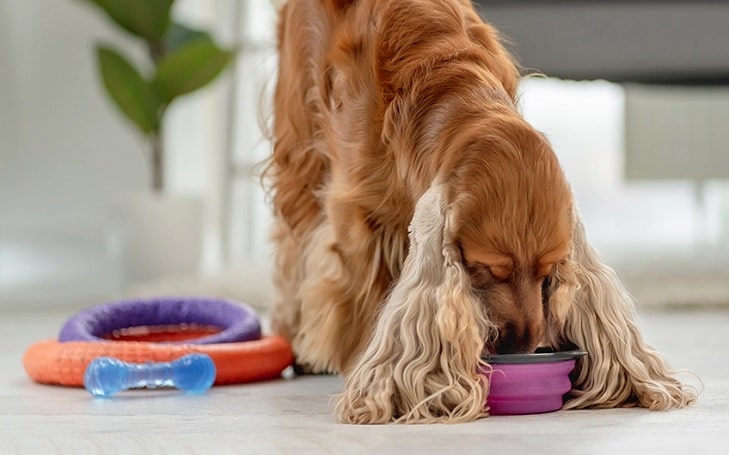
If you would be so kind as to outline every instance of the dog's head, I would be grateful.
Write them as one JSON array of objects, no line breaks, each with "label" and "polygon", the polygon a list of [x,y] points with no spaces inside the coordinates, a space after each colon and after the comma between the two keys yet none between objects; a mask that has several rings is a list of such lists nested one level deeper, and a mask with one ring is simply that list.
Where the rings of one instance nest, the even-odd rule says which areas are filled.
[{"label": "dog's head", "polygon": [[496,333],[485,347],[487,351],[499,353],[533,352],[539,344],[551,342],[552,334],[557,332],[567,310],[568,298],[551,298],[556,291],[566,292],[569,286],[571,237],[574,226],[572,195],[557,159],[546,139],[517,115],[501,115],[485,129],[463,132],[469,139],[461,145],[459,162],[453,166],[448,182],[450,207],[454,221],[451,235],[461,255],[463,270],[470,278],[474,295],[480,300],[490,321],[496,328]]}]

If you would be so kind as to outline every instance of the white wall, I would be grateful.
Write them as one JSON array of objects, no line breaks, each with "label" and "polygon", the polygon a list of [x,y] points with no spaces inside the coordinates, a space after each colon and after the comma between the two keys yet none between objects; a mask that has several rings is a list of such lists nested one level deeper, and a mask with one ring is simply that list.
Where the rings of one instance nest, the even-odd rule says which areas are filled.
[{"label": "white wall", "polygon": [[[131,193],[147,191],[149,178],[146,157],[147,143],[108,100],[97,73],[93,46],[100,41],[110,42],[137,60],[143,52],[134,40],[115,28],[101,13],[83,1],[66,0],[54,1],[0,0],[0,306],[10,300],[8,290],[33,291],[44,289],[46,294],[59,294],[64,289],[81,285],[100,293],[113,289],[120,278],[106,241],[111,213],[116,202]],[[206,196],[211,192],[212,173],[220,173],[220,168],[211,168],[220,153],[219,128],[202,129],[210,110],[218,106],[209,100],[211,94],[221,98],[220,87],[198,93],[174,103],[167,123],[169,187],[173,193]],[[185,17],[208,15],[222,0],[204,4],[183,0],[176,6]]]},{"label": "white wall", "polygon": [[59,300],[82,283],[89,283],[85,290],[90,293],[101,293],[113,288],[117,275],[106,244],[104,232],[108,207],[120,194],[143,187],[146,180],[141,141],[106,102],[97,79],[93,57],[93,44],[97,38],[120,42],[120,37],[82,2],[70,1],[46,2],[15,0],[1,0],[0,5],[0,128],[0,300],[0,305],[22,303],[23,298],[33,300],[44,294]]},{"label": "white wall", "polygon": [[4,174],[0,186],[0,225],[33,225],[101,222],[108,202],[121,192],[142,188],[146,182],[146,170],[142,154],[143,142],[109,104],[102,93],[93,58],[93,44],[98,38],[121,43],[120,38],[105,21],[82,2],[69,1],[51,2],[4,0],[0,5],[0,29],[4,35],[0,43],[0,59],[4,64],[0,86],[3,122],[6,130],[0,137],[0,151]]},{"label": "white wall", "polygon": [[[609,255],[621,256],[628,261],[640,263],[640,254],[669,256],[677,250],[687,251],[698,257],[706,254],[706,248],[723,257],[729,257],[728,221],[726,184],[715,180],[706,180],[704,207],[698,204],[694,184],[689,178],[656,180],[626,180],[625,147],[624,138],[626,93],[622,86],[604,81],[565,81],[535,78],[521,84],[523,112],[529,121],[547,134],[571,183],[590,238],[594,245]],[[685,97],[701,103],[701,97],[696,95],[697,88],[685,88]],[[696,115],[711,114],[711,105],[697,108]],[[716,150],[702,150],[699,144],[695,154],[721,153]],[[688,134],[691,130],[676,128],[676,135]],[[715,138],[706,137],[703,144],[711,144]]]}]

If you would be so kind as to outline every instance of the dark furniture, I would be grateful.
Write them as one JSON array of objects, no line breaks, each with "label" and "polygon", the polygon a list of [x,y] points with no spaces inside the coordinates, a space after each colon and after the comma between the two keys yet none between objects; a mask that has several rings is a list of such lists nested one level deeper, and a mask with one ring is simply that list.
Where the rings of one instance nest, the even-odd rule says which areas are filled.
[{"label": "dark furniture", "polygon": [[511,42],[508,46],[525,68],[540,71],[551,77],[570,79],[603,79],[616,82],[643,82],[703,85],[729,83],[729,1],[629,0],[480,0],[475,2],[486,20],[495,25]]}]

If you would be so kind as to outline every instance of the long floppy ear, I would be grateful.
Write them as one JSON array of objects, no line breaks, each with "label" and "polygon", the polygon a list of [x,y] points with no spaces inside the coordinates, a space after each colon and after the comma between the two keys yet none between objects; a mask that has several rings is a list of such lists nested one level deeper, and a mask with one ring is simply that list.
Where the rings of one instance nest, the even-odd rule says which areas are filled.
[{"label": "long floppy ear", "polygon": [[683,407],[696,400],[697,394],[694,388],[683,384],[674,377],[674,373],[661,355],[645,343],[638,326],[634,302],[613,270],[602,263],[596,253],[586,241],[584,229],[581,222],[577,219],[573,236],[573,249],[572,258],[577,286],[572,289],[573,301],[567,310],[562,337],[588,352],[588,356],[579,362],[574,387],[564,409],[593,407],[604,408],[623,406],[640,406],[655,410],[664,410],[676,407]]},{"label": "long floppy ear", "polygon": [[566,260],[556,264],[551,274],[545,278],[542,291],[542,300],[545,307],[546,333],[545,342],[554,349],[562,348],[569,343],[565,340],[564,331],[565,323],[575,298],[576,293],[579,288],[575,271],[578,268],[571,257]]},{"label": "long floppy ear", "polygon": [[450,233],[449,213],[444,185],[434,185],[418,201],[409,230],[409,251],[401,275],[384,304],[371,340],[356,364],[346,373],[345,392],[338,397],[336,412],[339,421],[351,423],[374,423],[401,422],[405,423],[450,422],[474,420],[485,414],[486,381],[478,372],[484,342],[491,333],[491,328],[476,297],[472,294],[470,281],[461,263],[460,252]]}]

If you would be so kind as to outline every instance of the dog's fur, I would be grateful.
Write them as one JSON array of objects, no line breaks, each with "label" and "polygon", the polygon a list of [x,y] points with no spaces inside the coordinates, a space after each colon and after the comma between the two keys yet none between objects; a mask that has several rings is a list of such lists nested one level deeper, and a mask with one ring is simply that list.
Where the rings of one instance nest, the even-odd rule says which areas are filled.
[{"label": "dog's fur", "polygon": [[280,11],[278,78],[274,101],[273,154],[266,171],[275,212],[276,286],[278,292],[272,314],[273,328],[291,341],[299,365],[310,372],[342,372],[347,385],[335,408],[340,421],[358,423],[465,421],[484,416],[488,382],[478,371],[489,368],[479,359],[484,352],[531,352],[541,343],[557,348],[571,343],[590,353],[579,363],[568,408],[640,405],[652,409],[680,408],[695,400],[695,392],[677,381],[662,357],[644,343],[636,324],[633,302],[613,272],[601,262],[586,241],[570,188],[546,139],[523,120],[514,104],[520,73],[493,28],[481,20],[468,0],[290,0]]}]

